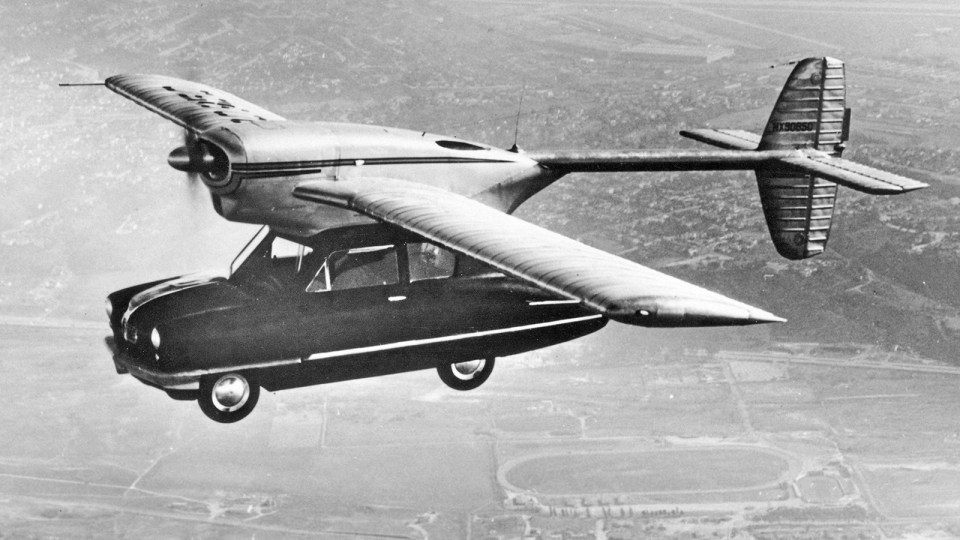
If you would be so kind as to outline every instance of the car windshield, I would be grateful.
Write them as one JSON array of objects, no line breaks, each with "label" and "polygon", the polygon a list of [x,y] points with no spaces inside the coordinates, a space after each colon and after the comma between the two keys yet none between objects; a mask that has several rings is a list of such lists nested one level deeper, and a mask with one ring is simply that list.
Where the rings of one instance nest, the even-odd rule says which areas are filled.
[{"label": "car windshield", "polygon": [[[269,232],[264,234],[262,229],[240,253],[232,266],[230,280],[238,286],[252,290],[259,294],[280,292],[294,289],[298,282],[303,283],[301,276],[309,271],[312,249],[302,244],[285,239]],[[317,263],[313,262],[313,269]]]}]

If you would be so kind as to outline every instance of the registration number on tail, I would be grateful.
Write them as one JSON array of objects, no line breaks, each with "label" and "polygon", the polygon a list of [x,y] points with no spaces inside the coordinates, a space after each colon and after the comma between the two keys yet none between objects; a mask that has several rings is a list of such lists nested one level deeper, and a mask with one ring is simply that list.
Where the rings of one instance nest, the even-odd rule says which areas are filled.
[{"label": "registration number on tail", "polygon": [[801,132],[814,131],[816,124],[813,122],[774,122],[770,124],[770,132]]}]

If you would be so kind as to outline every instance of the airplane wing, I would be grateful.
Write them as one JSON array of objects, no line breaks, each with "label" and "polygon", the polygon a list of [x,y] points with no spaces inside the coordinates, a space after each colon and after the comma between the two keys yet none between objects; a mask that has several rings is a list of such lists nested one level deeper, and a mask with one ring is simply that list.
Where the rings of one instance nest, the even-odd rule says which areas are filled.
[{"label": "airplane wing", "polygon": [[227,92],[202,84],[165,76],[138,74],[126,74],[109,77],[105,81],[105,86],[116,93],[169,120],[186,129],[201,132],[217,126],[249,122],[258,123],[284,121],[284,118]]},{"label": "airplane wing", "polygon": [[657,327],[737,325],[785,321],[769,313],[586,245],[501,212],[466,197],[426,185],[393,179],[365,178],[349,181],[312,181],[299,184],[294,191],[294,196],[303,200],[353,210],[413,232],[441,245],[474,257],[500,270],[551,292],[579,301],[598,312],[624,323]]}]

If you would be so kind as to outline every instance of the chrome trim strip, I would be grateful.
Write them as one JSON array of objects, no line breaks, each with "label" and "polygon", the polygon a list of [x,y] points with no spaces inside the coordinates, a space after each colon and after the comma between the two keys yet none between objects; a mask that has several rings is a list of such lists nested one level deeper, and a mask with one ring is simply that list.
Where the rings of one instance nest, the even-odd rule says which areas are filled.
[{"label": "chrome trim strip", "polygon": [[199,390],[199,381],[194,381],[181,384],[177,384],[163,387],[168,390],[190,391]]},{"label": "chrome trim strip", "polygon": [[556,300],[534,301],[527,300],[528,306],[553,305],[577,304],[581,302],[580,300],[572,299],[567,300]]},{"label": "chrome trim strip", "polygon": [[508,328],[503,328],[485,331],[416,340],[403,341],[386,344],[312,354],[305,360],[309,361],[325,359],[371,352],[377,352],[453,341],[483,337],[508,333],[512,333],[586,321],[603,317],[599,314],[593,315]]},{"label": "chrome trim strip", "polygon": [[510,163],[510,161],[502,159],[452,156],[398,156],[396,157],[352,158],[328,159],[328,160],[260,162],[236,163],[233,167],[234,171],[248,173],[286,170],[289,171],[302,170],[334,166],[357,166],[358,162],[364,165],[387,165],[410,164],[445,163]]},{"label": "chrome trim strip", "polygon": [[429,156],[425,157],[408,157],[358,158],[348,158],[324,160],[275,162],[243,163],[231,164],[231,170],[245,178],[260,178],[298,176],[321,173],[326,167],[339,167],[369,165],[406,165],[429,164],[484,163],[512,163],[511,161],[493,158],[482,158],[447,156]]},{"label": "chrome trim strip", "polygon": [[129,373],[135,377],[154,384],[163,388],[172,390],[183,389],[195,389],[191,386],[205,375],[274,367],[297,364],[302,362],[301,358],[277,360],[247,365],[240,367],[236,366],[216,368],[173,373],[164,373],[142,367],[138,365],[124,354],[115,356],[115,361],[126,367]]}]

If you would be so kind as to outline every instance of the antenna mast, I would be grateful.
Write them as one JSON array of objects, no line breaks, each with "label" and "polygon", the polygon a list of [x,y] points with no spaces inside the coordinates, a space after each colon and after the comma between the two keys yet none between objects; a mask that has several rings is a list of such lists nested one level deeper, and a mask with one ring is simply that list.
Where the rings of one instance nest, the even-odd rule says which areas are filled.
[{"label": "antenna mast", "polygon": [[519,123],[522,110],[522,104],[525,92],[525,84],[521,90],[521,95],[519,100],[518,109],[515,122],[515,128],[514,141],[512,147],[508,150],[517,154],[520,151],[518,145],[518,139]]}]

